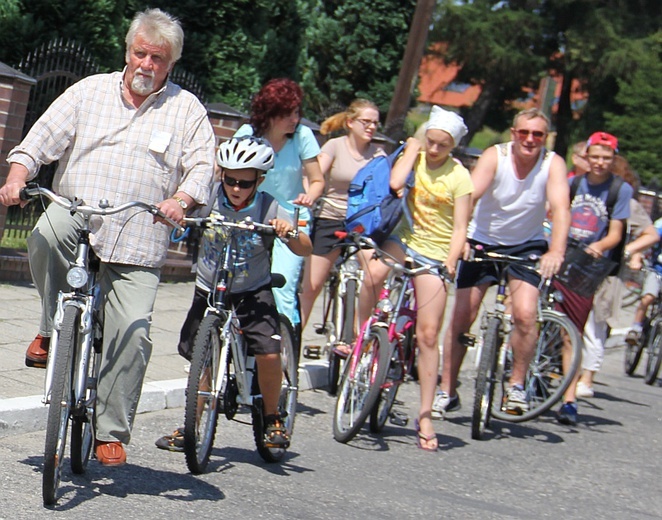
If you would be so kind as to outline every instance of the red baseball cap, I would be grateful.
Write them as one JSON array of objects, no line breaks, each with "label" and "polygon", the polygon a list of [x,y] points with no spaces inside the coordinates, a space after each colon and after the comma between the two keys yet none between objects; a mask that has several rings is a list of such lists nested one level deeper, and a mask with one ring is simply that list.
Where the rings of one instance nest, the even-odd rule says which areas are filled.
[{"label": "red baseball cap", "polygon": [[591,135],[587,141],[586,149],[593,145],[601,145],[606,146],[612,149],[616,153],[618,153],[618,139],[614,136],[608,133],[604,132],[596,132]]}]

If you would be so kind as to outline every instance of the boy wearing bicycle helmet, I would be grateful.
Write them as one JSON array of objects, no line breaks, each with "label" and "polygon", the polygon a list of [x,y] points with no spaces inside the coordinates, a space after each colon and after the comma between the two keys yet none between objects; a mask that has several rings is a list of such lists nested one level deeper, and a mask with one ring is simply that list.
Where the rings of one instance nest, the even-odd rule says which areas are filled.
[{"label": "boy wearing bicycle helmet", "polygon": [[[279,317],[271,287],[271,252],[275,239],[252,231],[242,231],[233,237],[236,242],[232,254],[235,259],[236,267],[229,290],[236,314],[239,319],[248,348],[255,356],[258,369],[258,381],[263,399],[265,422],[265,439],[268,447],[280,448],[289,446],[289,438],[278,409],[282,375],[280,348]],[[232,221],[238,221],[250,217],[253,221],[272,225],[278,237],[283,238],[295,228],[290,221],[278,217],[278,203],[270,194],[258,191],[258,186],[263,182],[265,173],[273,166],[274,151],[264,139],[246,136],[232,139],[221,144],[217,153],[217,163],[220,168],[220,182],[214,188],[212,212],[217,213]],[[181,330],[179,349],[180,354],[189,359],[195,335],[208,305],[207,300],[212,287],[220,253],[225,243],[218,234],[210,232],[204,234],[197,262],[196,287],[193,301]],[[300,232],[297,238],[289,238],[286,244],[295,255],[306,256],[312,252],[312,244],[307,234]],[[175,451],[183,451],[183,427],[156,441],[159,448]]]}]

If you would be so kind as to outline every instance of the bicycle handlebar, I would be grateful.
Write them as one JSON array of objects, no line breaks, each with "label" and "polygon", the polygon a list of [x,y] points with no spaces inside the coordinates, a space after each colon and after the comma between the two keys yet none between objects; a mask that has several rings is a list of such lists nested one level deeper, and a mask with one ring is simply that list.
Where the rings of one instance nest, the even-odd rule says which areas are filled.
[{"label": "bicycle handlebar", "polygon": [[[231,228],[241,230],[256,232],[260,234],[272,236],[276,234],[275,228],[271,225],[253,221],[250,216],[240,221],[233,221],[227,220],[223,215],[211,215],[207,217],[184,217],[184,223],[189,227],[200,227],[205,228],[214,227]],[[298,228],[287,233],[287,238],[297,239],[299,235]],[[295,221],[298,221],[298,207],[295,210]]]},{"label": "bicycle handlebar", "polygon": [[418,267],[413,267],[413,261],[410,257],[405,260],[405,265],[399,263],[397,259],[379,247],[373,239],[361,235],[357,233],[352,233],[336,232],[336,236],[340,238],[346,238],[356,243],[359,248],[364,249],[374,249],[374,257],[381,261],[398,273],[413,277],[422,274],[432,274],[437,275],[449,282],[453,282],[444,266],[436,266],[429,264],[422,265]]},{"label": "bicycle handlebar", "polygon": [[46,188],[31,184],[21,189],[19,193],[19,198],[24,201],[29,201],[34,198],[41,196],[45,196],[59,206],[70,211],[72,213],[80,213],[86,216],[90,216],[94,215],[105,216],[119,213],[132,208],[140,208],[145,210],[153,215],[163,219],[176,229],[182,231],[184,228],[172,219],[168,217],[154,205],[141,201],[130,201],[114,207],[109,205],[107,199],[102,199],[99,203],[99,207],[85,205],[84,201],[77,199],[72,201],[62,196],[56,194],[52,191]]}]

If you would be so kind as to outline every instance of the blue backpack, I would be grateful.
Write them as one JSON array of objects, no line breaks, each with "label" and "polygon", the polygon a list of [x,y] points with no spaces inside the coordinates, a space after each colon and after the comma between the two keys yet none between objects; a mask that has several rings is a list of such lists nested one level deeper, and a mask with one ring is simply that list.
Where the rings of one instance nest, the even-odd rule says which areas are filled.
[{"label": "blue backpack", "polygon": [[406,182],[404,195],[400,198],[389,186],[392,165],[404,148],[404,143],[390,155],[376,157],[359,170],[349,185],[348,194],[348,203],[345,222],[345,228],[348,233],[357,233],[371,238],[379,245],[388,238],[402,217],[404,210],[406,196],[414,181],[414,171],[410,173]]}]

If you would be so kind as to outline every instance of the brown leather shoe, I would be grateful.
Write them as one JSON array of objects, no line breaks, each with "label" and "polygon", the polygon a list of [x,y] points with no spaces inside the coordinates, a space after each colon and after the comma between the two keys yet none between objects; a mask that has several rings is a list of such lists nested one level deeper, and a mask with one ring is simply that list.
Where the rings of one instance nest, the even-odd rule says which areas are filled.
[{"label": "brown leather shoe", "polygon": [[39,334],[38,334],[28,347],[26,354],[25,364],[29,367],[40,368],[46,368],[49,347],[50,341],[50,337],[45,337]]},{"label": "brown leather shoe", "polygon": [[104,441],[96,441],[95,444],[96,448],[95,453],[97,459],[103,466],[119,466],[126,463],[126,453],[121,442],[113,441],[108,442]]}]

